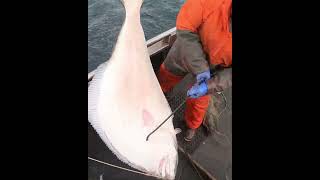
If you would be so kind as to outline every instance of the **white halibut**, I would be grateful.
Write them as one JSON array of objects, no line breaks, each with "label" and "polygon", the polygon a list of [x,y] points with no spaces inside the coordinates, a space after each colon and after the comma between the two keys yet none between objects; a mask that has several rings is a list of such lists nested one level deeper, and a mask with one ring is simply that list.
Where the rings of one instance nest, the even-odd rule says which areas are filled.
[{"label": "white halibut", "polygon": [[172,121],[172,117],[162,126],[146,141],[147,135],[153,130],[166,118],[171,114],[171,110],[167,101],[162,91],[152,67],[146,44],[146,42],[140,20],[140,10],[143,0],[121,0],[126,10],[126,15],[125,20],[119,35],[112,55],[107,64],[98,67],[88,89],[88,107],[89,121],[102,139],[113,153],[122,161],[134,168],[166,179],[174,179],[178,162],[177,143],[176,136]]}]

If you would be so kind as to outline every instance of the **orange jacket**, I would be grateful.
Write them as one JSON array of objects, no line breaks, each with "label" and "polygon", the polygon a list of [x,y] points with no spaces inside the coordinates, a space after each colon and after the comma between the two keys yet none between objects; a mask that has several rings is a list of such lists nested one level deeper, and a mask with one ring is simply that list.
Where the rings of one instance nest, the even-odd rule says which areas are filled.
[{"label": "orange jacket", "polygon": [[176,24],[177,30],[184,30],[199,34],[202,46],[204,51],[208,56],[210,63],[214,65],[221,65],[225,67],[232,65],[232,34],[230,31],[230,26],[229,22],[231,15],[232,0],[187,0],[180,10],[178,15]]}]

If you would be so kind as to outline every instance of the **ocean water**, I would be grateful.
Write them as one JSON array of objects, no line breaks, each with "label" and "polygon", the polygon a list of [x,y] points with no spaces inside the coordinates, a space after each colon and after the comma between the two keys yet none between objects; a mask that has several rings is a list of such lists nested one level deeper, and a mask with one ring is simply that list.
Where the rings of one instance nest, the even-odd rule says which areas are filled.
[{"label": "ocean water", "polygon": [[[106,61],[110,58],[112,50],[116,42],[116,40],[124,19],[125,12],[120,0],[88,0],[88,72],[92,71],[100,64]],[[144,0],[144,2],[141,11],[141,21],[145,34],[146,40],[147,40],[175,26],[176,17],[181,6],[185,0]]]}]

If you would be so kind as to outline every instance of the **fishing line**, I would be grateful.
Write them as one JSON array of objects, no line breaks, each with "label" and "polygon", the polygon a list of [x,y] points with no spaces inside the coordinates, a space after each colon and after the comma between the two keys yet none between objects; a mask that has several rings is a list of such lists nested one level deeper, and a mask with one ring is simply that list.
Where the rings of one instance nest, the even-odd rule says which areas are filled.
[{"label": "fishing line", "polygon": [[88,159],[98,162],[102,164],[103,164],[116,168],[127,171],[143,175],[148,176],[154,177],[156,178],[160,178],[161,180],[161,177],[145,173],[133,170],[118,166],[108,163],[102,161],[89,157],[88,158]]},{"label": "fishing line", "polygon": [[[222,114],[226,109],[231,109],[228,107],[228,103],[226,98],[223,92],[221,91],[222,92],[217,92],[217,94],[221,95],[223,98],[225,102],[225,108],[221,111],[217,117],[218,122],[220,121],[220,117]],[[231,146],[231,142],[228,137],[224,134],[220,132],[216,129],[215,131],[214,129],[214,133],[215,133],[224,137]],[[209,113],[214,116],[210,111]]]},{"label": "fishing line", "polygon": [[226,98],[223,92],[221,91],[222,92],[217,92],[217,94],[221,95],[223,98],[225,102],[225,108],[219,113],[218,118],[219,118],[222,113],[227,109],[230,109],[228,107],[228,103]]}]

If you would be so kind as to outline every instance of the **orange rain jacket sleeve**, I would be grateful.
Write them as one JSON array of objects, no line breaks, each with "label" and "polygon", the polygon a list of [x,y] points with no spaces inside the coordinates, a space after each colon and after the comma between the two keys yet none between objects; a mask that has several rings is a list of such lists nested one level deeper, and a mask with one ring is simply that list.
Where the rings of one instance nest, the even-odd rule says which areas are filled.
[{"label": "orange rain jacket sleeve", "polygon": [[177,19],[177,38],[181,41],[184,51],[183,49],[184,56],[183,60],[186,65],[189,68],[188,71],[195,75],[205,71],[209,70],[209,63],[207,59],[206,54],[203,49],[200,38],[198,33],[198,29],[201,25],[203,21],[202,17],[203,11],[202,5],[202,0],[187,0],[180,10]]}]

